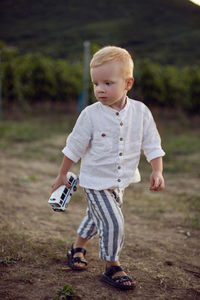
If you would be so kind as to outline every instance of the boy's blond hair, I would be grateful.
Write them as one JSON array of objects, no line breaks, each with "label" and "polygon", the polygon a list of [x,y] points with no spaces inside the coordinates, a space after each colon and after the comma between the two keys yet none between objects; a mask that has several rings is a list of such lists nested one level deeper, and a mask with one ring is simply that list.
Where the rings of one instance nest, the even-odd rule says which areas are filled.
[{"label": "boy's blond hair", "polygon": [[131,56],[128,51],[123,48],[114,46],[106,46],[101,49],[94,54],[91,60],[90,64],[90,68],[94,68],[110,62],[120,62],[121,64],[121,70],[124,77],[127,78],[133,77],[133,72],[134,64]]}]

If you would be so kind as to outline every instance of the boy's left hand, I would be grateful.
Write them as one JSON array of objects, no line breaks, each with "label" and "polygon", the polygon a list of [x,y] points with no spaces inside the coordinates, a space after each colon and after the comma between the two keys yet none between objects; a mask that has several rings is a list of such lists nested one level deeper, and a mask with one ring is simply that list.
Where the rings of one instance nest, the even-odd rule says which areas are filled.
[{"label": "boy's left hand", "polygon": [[149,189],[153,191],[159,191],[164,189],[165,187],[164,179],[162,175],[162,172],[154,171],[151,173],[150,180],[150,187]]}]

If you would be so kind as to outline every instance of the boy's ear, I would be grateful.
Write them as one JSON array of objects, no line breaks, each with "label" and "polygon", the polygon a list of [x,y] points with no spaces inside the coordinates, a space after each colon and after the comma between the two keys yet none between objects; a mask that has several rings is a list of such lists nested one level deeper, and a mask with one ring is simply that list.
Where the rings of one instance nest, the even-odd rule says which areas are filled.
[{"label": "boy's ear", "polygon": [[131,77],[127,79],[126,82],[126,89],[129,90],[132,88],[134,82],[134,78],[132,77]]}]

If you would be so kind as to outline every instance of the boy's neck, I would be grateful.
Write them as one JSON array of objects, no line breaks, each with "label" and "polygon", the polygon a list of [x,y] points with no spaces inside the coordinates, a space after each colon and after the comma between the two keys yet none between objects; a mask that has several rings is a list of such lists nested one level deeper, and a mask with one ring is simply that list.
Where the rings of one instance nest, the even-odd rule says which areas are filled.
[{"label": "boy's neck", "polygon": [[127,96],[125,96],[123,100],[119,102],[112,105],[108,105],[113,109],[119,111],[120,111],[126,106],[127,100]]}]

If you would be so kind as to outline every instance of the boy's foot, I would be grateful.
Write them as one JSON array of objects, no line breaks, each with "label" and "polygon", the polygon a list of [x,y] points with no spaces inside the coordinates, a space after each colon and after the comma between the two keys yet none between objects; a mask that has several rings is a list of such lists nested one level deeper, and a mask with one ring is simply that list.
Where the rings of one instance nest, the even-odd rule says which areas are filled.
[{"label": "boy's foot", "polygon": [[72,244],[71,250],[67,252],[68,262],[69,266],[74,270],[85,270],[87,267],[87,262],[85,258],[84,258],[86,254],[86,250],[83,248],[73,248],[73,246]]},{"label": "boy's foot", "polygon": [[85,267],[85,263],[86,261],[82,252],[78,252],[74,254],[74,258],[79,257],[80,257],[81,261],[82,260],[84,259],[84,263],[80,262],[76,262],[73,264],[77,267],[85,268],[83,267]]},{"label": "boy's foot", "polygon": [[120,266],[113,266],[109,267],[106,267],[106,270],[104,274],[103,273],[101,279],[105,282],[117,288],[125,290],[134,289],[136,286],[136,282],[126,274]]}]

